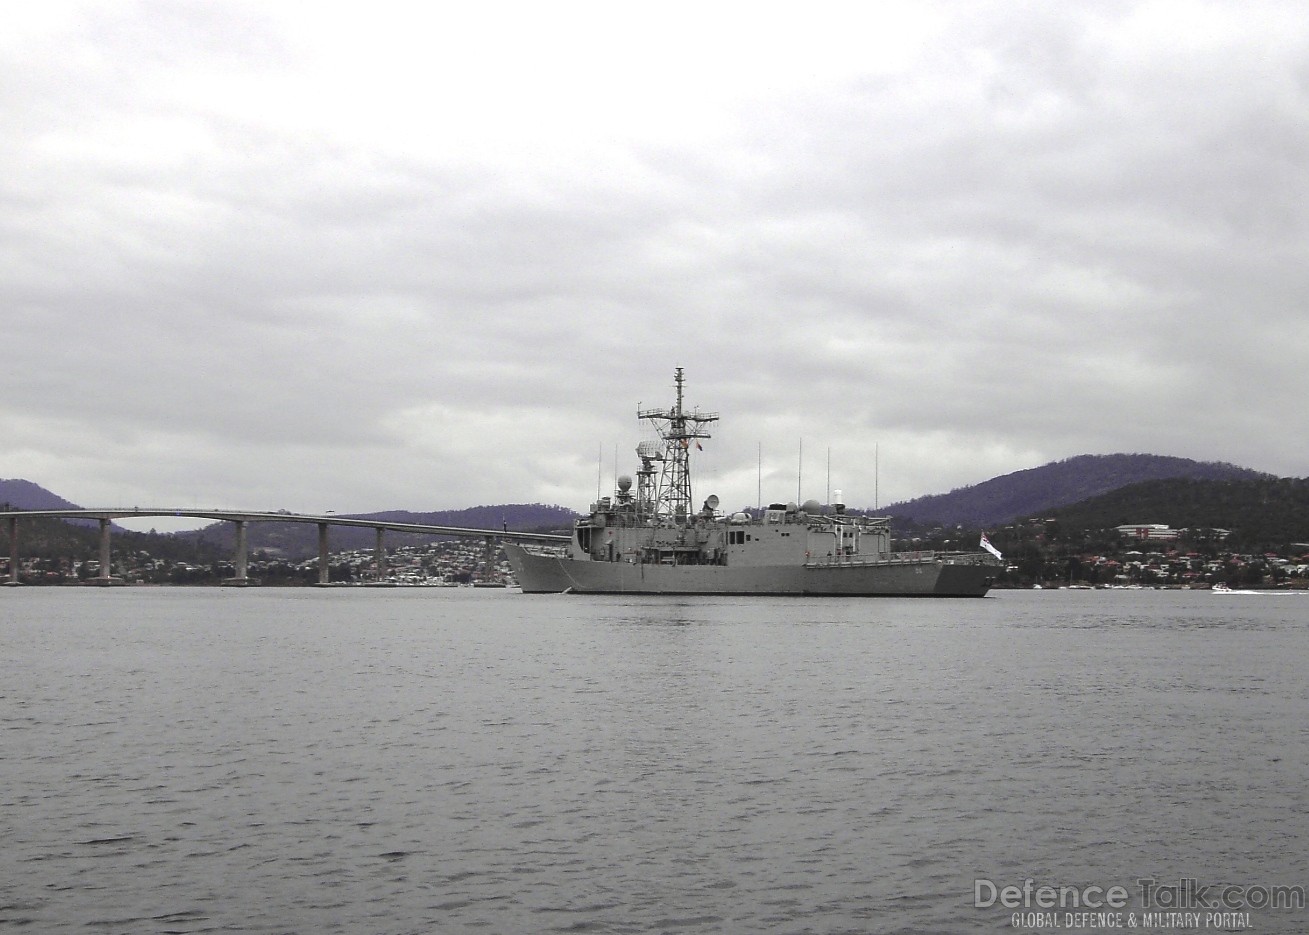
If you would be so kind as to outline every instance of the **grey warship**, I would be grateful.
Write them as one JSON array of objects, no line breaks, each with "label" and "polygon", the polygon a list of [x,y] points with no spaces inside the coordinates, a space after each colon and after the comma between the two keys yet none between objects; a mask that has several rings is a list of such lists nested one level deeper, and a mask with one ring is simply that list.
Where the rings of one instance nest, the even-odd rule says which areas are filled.
[{"label": "grey warship", "polygon": [[684,374],[680,366],[675,373],[676,403],[670,408],[638,409],[638,418],[652,424],[659,440],[639,443],[635,490],[630,476],[618,477],[614,493],[593,503],[588,515],[576,521],[565,553],[545,554],[508,542],[502,544],[523,593],[984,597],[1000,570],[989,553],[892,552],[890,519],[849,514],[843,504],[777,503],[756,511],[720,513],[718,496],[710,495],[699,510],[692,511],[691,450],[700,448],[718,414],[683,407]]}]

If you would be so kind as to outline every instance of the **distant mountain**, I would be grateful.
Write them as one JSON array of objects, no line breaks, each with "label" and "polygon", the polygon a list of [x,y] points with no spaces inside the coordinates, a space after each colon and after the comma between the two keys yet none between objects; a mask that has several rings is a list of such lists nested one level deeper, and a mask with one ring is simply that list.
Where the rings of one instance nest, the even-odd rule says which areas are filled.
[{"label": "distant mountain", "polygon": [[[94,519],[71,519],[37,518],[22,520],[19,537],[22,554],[33,557],[48,558],[93,557],[99,553],[99,522]],[[195,549],[192,544],[179,541],[164,533],[136,533],[111,523],[115,543],[131,542],[130,548],[148,551],[156,557],[189,560],[218,558],[219,554],[211,549]],[[0,509],[6,505],[16,510],[75,510],[81,507],[30,481],[19,479],[0,479]]]},{"label": "distant mountain", "polygon": [[[7,504],[14,509],[29,510],[79,509],[78,505],[71,502],[32,482],[21,479],[0,479],[0,507]],[[97,527],[98,521],[91,519],[70,519],[63,522],[78,526]]]},{"label": "distant mountain", "polygon": [[944,494],[926,496],[888,506],[882,512],[904,521],[920,524],[962,525],[985,528],[1069,505],[1144,481],[1180,478],[1195,480],[1243,480],[1270,479],[1271,475],[1229,464],[1146,454],[1114,454],[1106,455],[1082,455],[1001,476]]},{"label": "distant mountain", "polygon": [[22,479],[0,479],[0,504],[8,504],[15,509],[36,510],[61,509],[78,509],[79,507],[36,484]]},{"label": "distant mountain", "polygon": [[[1006,475],[944,494],[926,496],[890,505],[881,511],[908,525],[957,525],[988,528],[1074,504],[1132,485],[1154,480],[1239,481],[1273,480],[1271,475],[1229,464],[1146,454],[1081,455]],[[357,518],[488,529],[568,531],[577,513],[560,506],[537,504],[506,504],[433,512],[391,511],[361,515]],[[248,526],[250,549],[278,549],[289,557],[307,557],[317,553],[316,529],[312,524],[261,522]],[[77,508],[73,504],[26,480],[0,480],[0,504],[7,502],[16,508],[39,509]],[[329,535],[332,549],[374,548],[376,539],[373,530],[334,526]],[[229,523],[215,523],[201,530],[175,534],[229,548],[234,542],[234,526]],[[422,543],[427,537],[388,533],[384,539],[388,546]],[[1134,517],[1126,521],[1179,522],[1171,518]]]}]

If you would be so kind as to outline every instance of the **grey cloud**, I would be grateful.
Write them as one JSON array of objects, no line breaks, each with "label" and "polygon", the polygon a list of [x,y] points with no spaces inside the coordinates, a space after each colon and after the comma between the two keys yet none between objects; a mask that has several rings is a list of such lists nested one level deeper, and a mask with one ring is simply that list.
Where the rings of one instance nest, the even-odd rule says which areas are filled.
[{"label": "grey cloud", "polygon": [[[624,129],[583,139],[488,122],[499,138],[477,138],[435,88],[432,109],[378,137],[346,125],[281,125],[221,94],[221,78],[266,80],[271,97],[305,93],[294,71],[303,40],[253,12],[165,4],[99,16],[23,58],[6,52],[0,70],[26,82],[0,100],[3,216],[0,220],[0,316],[13,359],[0,375],[0,423],[14,426],[24,452],[3,469],[84,501],[121,490],[279,506],[296,494],[344,510],[591,496],[596,448],[630,450],[636,402],[663,402],[673,365],[687,366],[695,401],[725,413],[711,462],[753,496],[752,464],[764,434],[778,457],[797,442],[846,450],[866,490],[873,447],[884,440],[907,466],[892,497],[929,493],[1077,453],[1137,450],[1234,461],[1281,473],[1304,473],[1301,455],[1284,440],[1305,428],[1296,408],[1304,332],[1294,315],[1304,283],[1306,15],[1293,6],[1261,5],[1274,24],[1164,40],[1137,3],[1087,13],[1042,5],[945,7],[944,28],[909,68],[836,71],[809,82],[762,82],[701,132],[662,139]],[[131,454],[172,441],[187,449],[166,471]],[[62,45],[75,67],[29,66]],[[94,468],[76,426],[112,455]],[[439,474],[440,503],[408,498]]]}]

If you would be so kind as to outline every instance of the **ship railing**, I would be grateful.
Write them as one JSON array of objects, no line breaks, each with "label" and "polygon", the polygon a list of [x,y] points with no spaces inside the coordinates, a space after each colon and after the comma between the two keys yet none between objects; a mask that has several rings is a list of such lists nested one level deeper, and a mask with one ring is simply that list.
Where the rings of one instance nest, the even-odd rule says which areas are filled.
[{"label": "ship railing", "polygon": [[871,553],[855,555],[833,555],[813,556],[805,562],[806,567],[862,566],[877,565],[902,565],[917,564],[933,561],[939,561],[949,564],[1000,564],[986,553],[972,552],[944,552],[929,550],[916,551]]},{"label": "ship railing", "polygon": [[552,558],[559,557],[566,557],[568,553],[568,547],[565,545],[557,545],[541,543],[522,543],[523,551],[533,555]]},{"label": "ship railing", "polygon": [[935,560],[938,556],[937,552],[930,550],[901,552],[886,552],[852,555],[835,555],[813,556],[805,564],[811,567],[886,565],[895,565],[918,564]]},{"label": "ship railing", "polygon": [[637,419],[671,419],[679,417],[691,422],[701,422],[718,421],[721,416],[718,412],[703,411],[697,407],[678,411],[665,407],[638,408]]}]

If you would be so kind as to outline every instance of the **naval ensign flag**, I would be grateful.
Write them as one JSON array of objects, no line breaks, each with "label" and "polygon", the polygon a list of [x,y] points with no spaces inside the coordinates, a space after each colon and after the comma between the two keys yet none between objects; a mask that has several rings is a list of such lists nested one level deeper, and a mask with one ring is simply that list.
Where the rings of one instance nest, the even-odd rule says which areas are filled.
[{"label": "naval ensign flag", "polygon": [[984,531],[981,536],[980,544],[982,548],[989,552],[998,560],[1002,560],[1002,555],[1000,551],[992,545]]}]

